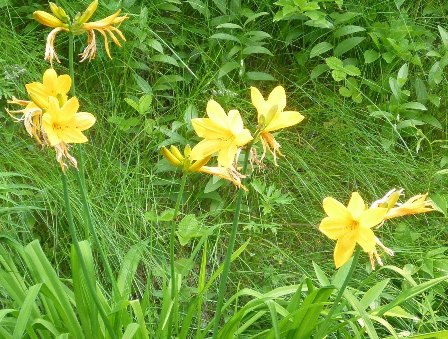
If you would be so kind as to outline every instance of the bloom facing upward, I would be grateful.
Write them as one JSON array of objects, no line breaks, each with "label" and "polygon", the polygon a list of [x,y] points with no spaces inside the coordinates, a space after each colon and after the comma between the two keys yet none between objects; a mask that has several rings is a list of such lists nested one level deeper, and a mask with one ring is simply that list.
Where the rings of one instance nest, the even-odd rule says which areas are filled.
[{"label": "bloom facing upward", "polygon": [[53,14],[42,11],[37,11],[33,13],[33,17],[40,23],[54,29],[48,34],[45,52],[45,60],[49,60],[52,65],[54,59],[60,63],[54,47],[54,43],[57,33],[61,31],[66,31],[77,35],[87,33],[87,46],[81,54],[81,62],[88,59],[89,61],[95,57],[96,53],[96,43],[95,30],[99,32],[103,36],[107,55],[111,58],[108,42],[108,35],[116,45],[122,47],[117,36],[124,41],[127,41],[121,31],[116,27],[129,17],[125,16],[120,16],[121,9],[104,19],[92,22],[87,22],[92,16],[96,10],[98,5],[98,0],[94,0],[82,14],[78,14],[72,21],[62,8],[50,2],[50,8]]},{"label": "bloom facing upward", "polygon": [[239,148],[247,144],[253,139],[249,130],[244,128],[242,119],[240,113],[236,110],[231,110],[227,115],[221,105],[214,100],[210,100],[207,105],[206,109],[208,118],[200,118],[192,119],[193,126],[198,136],[204,139],[197,144],[192,150],[190,156],[192,160],[199,160],[218,152],[218,165],[227,168],[231,168]]},{"label": "bloom facing upward", "polygon": [[298,124],[305,118],[298,111],[284,111],[286,104],[286,96],[284,88],[281,86],[276,86],[269,95],[267,100],[265,100],[259,90],[255,87],[251,87],[251,99],[253,104],[257,110],[258,114],[258,121],[261,131],[260,135],[264,153],[263,151],[262,160],[264,157],[267,149],[273,154],[275,165],[276,163],[277,154],[282,155],[279,149],[280,145],[275,139],[270,132],[275,131]]},{"label": "bloom facing upward", "polygon": [[177,147],[172,145],[169,149],[162,147],[161,152],[166,159],[174,166],[180,168],[187,173],[193,173],[195,172],[208,174],[220,177],[220,178],[231,181],[236,187],[241,188],[248,190],[242,185],[241,180],[242,176],[232,168],[216,167],[204,166],[211,160],[211,155],[193,162],[190,158],[191,150],[189,145],[186,146],[183,155]]},{"label": "bloom facing upward", "polygon": [[319,230],[331,239],[337,240],[336,246],[334,252],[334,261],[337,268],[341,266],[351,258],[357,243],[361,246],[363,250],[371,255],[379,241],[373,233],[372,228],[382,222],[387,212],[387,208],[383,208],[377,207],[368,209],[358,192],[354,192],[352,195],[347,207],[331,197],[324,198],[323,207],[328,216],[320,223]]}]

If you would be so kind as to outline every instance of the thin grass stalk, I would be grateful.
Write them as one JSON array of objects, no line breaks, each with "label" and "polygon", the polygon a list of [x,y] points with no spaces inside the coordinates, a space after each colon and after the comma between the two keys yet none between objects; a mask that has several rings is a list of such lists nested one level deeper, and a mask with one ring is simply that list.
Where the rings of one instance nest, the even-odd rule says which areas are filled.
[{"label": "thin grass stalk", "polygon": [[[233,251],[235,243],[238,226],[242,200],[244,190],[240,187],[237,197],[234,217],[230,236],[225,258],[224,265],[219,287],[218,294],[218,298],[216,306],[216,311],[214,319],[213,334],[213,339],[217,338],[219,329],[219,325],[220,321],[226,288],[231,262],[231,258]],[[242,174],[245,175],[247,170],[250,155],[252,146],[258,135],[257,133],[252,142],[248,144],[246,153],[243,162]]]},{"label": "thin grass stalk", "polygon": [[84,274],[87,287],[95,304],[99,311],[104,323],[107,330],[111,338],[117,338],[114,331],[100,302],[97,297],[96,290],[89,278],[89,274],[81,252],[80,246],[79,246],[73,219],[73,216],[70,203],[68,189],[66,173],[62,173],[62,179],[64,198],[69,228],[75,250],[78,256],[81,267]]},{"label": "thin grass stalk", "polygon": [[92,220],[88,202],[87,197],[86,189],[81,180],[82,180],[79,171],[75,171],[75,175],[81,192],[81,199],[84,213],[87,219],[87,223],[91,234],[92,235],[99,252],[102,261],[104,265],[110,281],[112,285],[115,296],[120,296],[120,294],[112,269],[108,260],[104,252],[102,247],[95,227]]},{"label": "thin grass stalk", "polygon": [[357,264],[361,251],[361,247],[357,246],[350,268],[337,295],[329,312],[325,318],[315,337],[317,339],[324,338],[329,327],[331,323],[332,316],[338,307],[341,299],[346,288],[351,280],[352,275]]},{"label": "thin grass stalk", "polygon": [[[170,263],[171,285],[171,296],[174,301],[174,306],[173,317],[170,316],[169,324],[169,328],[171,331],[171,326],[173,319],[175,325],[178,321],[177,316],[177,306],[178,292],[175,274],[175,240],[176,222],[177,216],[179,212],[182,199],[185,188],[188,173],[184,172],[182,177],[179,191],[177,197],[173,215],[173,219],[171,224],[170,237]],[[176,333],[177,333],[178,326],[176,324]]]}]

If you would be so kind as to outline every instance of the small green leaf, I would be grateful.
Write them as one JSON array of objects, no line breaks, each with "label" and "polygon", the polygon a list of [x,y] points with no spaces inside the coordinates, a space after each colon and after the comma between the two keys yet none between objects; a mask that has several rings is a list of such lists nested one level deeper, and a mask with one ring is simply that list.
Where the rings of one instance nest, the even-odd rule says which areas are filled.
[{"label": "small green leaf", "polygon": [[154,39],[149,39],[151,40],[146,41],[146,44],[154,49],[160,53],[163,53],[163,48],[159,41],[158,41]]},{"label": "small green leaf", "polygon": [[344,70],[348,75],[353,76],[360,76],[361,74],[359,68],[353,65],[346,65],[348,66],[344,66]]},{"label": "small green leaf", "polygon": [[364,61],[366,64],[371,63],[375,61],[380,57],[380,53],[378,51],[371,49],[364,51]]},{"label": "small green leaf", "polygon": [[276,79],[271,75],[267,73],[263,72],[248,72],[244,75],[250,80],[261,81],[276,81]]},{"label": "small green leaf", "polygon": [[181,245],[184,246],[193,238],[200,237],[207,234],[207,229],[203,227],[203,226],[196,218],[194,214],[189,214],[184,217],[180,222],[178,226],[177,236]]},{"label": "small green leaf", "polygon": [[225,40],[230,41],[234,41],[238,43],[241,43],[239,39],[235,36],[225,33],[216,33],[209,37],[211,39]]},{"label": "small green leaf", "polygon": [[408,65],[406,64],[404,64],[400,69],[397,76],[397,81],[400,88],[404,86],[404,85],[407,81],[408,77]]},{"label": "small green leaf", "polygon": [[339,38],[340,37],[358,32],[364,31],[367,30],[363,27],[354,25],[347,25],[338,29],[333,33],[335,38]]},{"label": "small green leaf", "polygon": [[333,70],[331,73],[334,80],[338,82],[339,81],[341,81],[345,79],[347,75],[343,70]]},{"label": "small green leaf", "polygon": [[152,60],[150,61],[157,62],[166,63],[174,66],[179,67],[179,65],[177,61],[172,57],[168,55],[162,54],[156,54],[158,55],[153,55],[150,59]]},{"label": "small green leaf", "polygon": [[325,64],[320,64],[316,66],[315,66],[311,72],[310,77],[311,79],[315,79],[319,77],[320,75],[329,70],[329,67]]},{"label": "small green leaf", "polygon": [[326,42],[321,42],[313,47],[311,50],[310,54],[310,58],[320,55],[332,49],[333,47],[334,46],[330,43]]},{"label": "small green leaf", "polygon": [[240,25],[232,23],[224,23],[219,25],[215,28],[220,28],[237,29],[242,29],[242,27]]},{"label": "small green leaf", "polygon": [[271,56],[273,56],[273,55],[266,47],[260,46],[248,46],[243,49],[242,53],[246,55],[255,54],[267,54]]},{"label": "small green leaf", "polygon": [[230,72],[240,67],[240,63],[239,63],[235,61],[228,61],[230,62],[226,62],[219,70],[218,74],[218,78],[221,78],[226,75]]},{"label": "small green leaf", "polygon": [[441,67],[439,62],[435,62],[437,63],[434,63],[429,72],[428,76],[429,82],[431,82],[435,84],[440,84],[441,80],[442,82],[443,75],[443,71]]},{"label": "small green leaf", "polygon": [[438,27],[438,28],[441,38],[443,44],[446,49],[448,49],[448,33],[443,27],[439,26]]},{"label": "small green leaf", "polygon": [[344,96],[345,97],[350,97],[352,96],[352,92],[346,87],[343,86],[339,88],[339,91],[340,95]]},{"label": "small green leaf", "polygon": [[401,107],[405,109],[419,110],[423,110],[424,111],[428,109],[422,104],[418,102],[407,102],[409,103],[402,104]]},{"label": "small green leaf", "polygon": [[343,61],[338,58],[334,56],[328,58],[326,58],[325,61],[329,68],[330,67],[332,69],[338,69],[340,70],[344,68]]}]

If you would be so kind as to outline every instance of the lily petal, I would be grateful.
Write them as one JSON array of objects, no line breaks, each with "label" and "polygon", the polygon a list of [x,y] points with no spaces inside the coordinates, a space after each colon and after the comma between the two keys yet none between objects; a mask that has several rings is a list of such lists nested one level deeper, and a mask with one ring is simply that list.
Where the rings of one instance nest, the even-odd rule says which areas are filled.
[{"label": "lily petal", "polygon": [[85,112],[80,112],[76,114],[75,115],[71,124],[74,127],[80,130],[81,131],[87,130],[88,129],[94,125],[96,121],[96,119],[91,113]]},{"label": "lily petal", "polygon": [[364,252],[372,252],[375,248],[376,243],[375,241],[375,237],[374,233],[370,228],[360,227],[358,231],[357,243],[363,248]]},{"label": "lily petal", "polygon": [[271,92],[268,97],[268,98],[267,102],[269,106],[276,105],[278,106],[278,110],[281,111],[286,107],[286,96],[285,89],[281,86],[276,86]]},{"label": "lily petal", "polygon": [[334,252],[334,261],[337,269],[341,266],[348,261],[353,254],[356,244],[356,232],[350,232],[343,236],[344,237],[339,238],[336,244]]},{"label": "lily petal", "polygon": [[264,131],[269,132],[274,131],[295,125],[299,123],[304,119],[303,115],[296,111],[281,111],[276,114],[269,123],[264,130]]},{"label": "lily petal", "polygon": [[362,198],[358,192],[353,192],[350,200],[348,204],[347,208],[350,212],[355,220],[356,219],[362,214],[362,213],[366,208],[365,204]]},{"label": "lily petal", "polygon": [[88,141],[87,137],[82,133],[79,129],[71,127],[67,127],[67,128],[62,129],[58,132],[58,136],[66,143],[84,143]]},{"label": "lily petal", "polygon": [[329,238],[333,240],[335,240],[342,237],[346,232],[346,219],[342,219],[329,217],[325,217],[321,222],[319,226],[319,230]]},{"label": "lily petal", "polygon": [[207,104],[206,110],[207,114],[211,120],[220,126],[224,129],[227,129],[228,127],[227,123],[228,119],[227,115],[221,105],[217,102],[213,100],[209,100]]},{"label": "lily petal", "polygon": [[224,147],[219,151],[217,160],[219,166],[224,166],[222,167],[228,168],[232,167],[233,161],[234,163],[235,158],[238,148],[234,143],[228,143],[228,145]]},{"label": "lily petal", "polygon": [[326,197],[323,201],[323,207],[328,216],[330,217],[348,220],[352,221],[352,217],[350,213],[346,207],[341,203],[335,199],[330,197]]},{"label": "lily petal", "polygon": [[193,160],[198,160],[202,159],[219,151],[222,149],[224,142],[220,140],[213,140],[205,139],[201,141],[196,145],[195,145],[191,151],[190,158]]},{"label": "lily petal", "polygon": [[381,223],[385,218],[385,216],[388,210],[387,208],[372,208],[365,211],[359,216],[358,220],[360,227],[369,228],[371,228]]}]

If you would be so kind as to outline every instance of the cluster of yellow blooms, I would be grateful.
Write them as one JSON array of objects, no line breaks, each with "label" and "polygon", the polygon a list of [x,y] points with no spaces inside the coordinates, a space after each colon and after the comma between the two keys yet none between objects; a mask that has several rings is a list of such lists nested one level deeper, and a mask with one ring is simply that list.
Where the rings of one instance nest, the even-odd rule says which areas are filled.
[{"label": "cluster of yellow blooms", "polygon": [[57,33],[61,31],[65,31],[77,35],[87,33],[87,46],[81,54],[81,61],[90,60],[94,58],[96,54],[96,41],[95,30],[103,36],[107,55],[111,58],[108,42],[108,35],[116,45],[121,47],[118,37],[125,41],[127,41],[122,33],[115,25],[119,26],[122,22],[128,18],[127,16],[120,16],[121,9],[107,17],[98,21],[88,22],[96,10],[98,5],[98,0],[94,0],[81,15],[79,12],[72,21],[63,8],[59,7],[55,4],[50,2],[50,9],[52,14],[42,11],[34,11],[33,16],[39,23],[54,29],[48,34],[45,51],[45,60],[49,60],[52,65],[53,59],[59,60],[54,47],[54,43]]},{"label": "cluster of yellow blooms", "polygon": [[27,131],[39,144],[54,147],[56,151],[56,157],[62,168],[64,170],[67,165],[63,162],[65,157],[75,168],[77,165],[76,159],[68,153],[67,144],[74,143],[84,143],[88,141],[86,137],[82,132],[90,128],[95,122],[95,118],[91,113],[83,112],[78,112],[79,106],[79,102],[76,97],[68,98],[68,93],[71,86],[71,79],[69,75],[60,75],[59,77],[54,69],[47,69],[44,74],[42,83],[38,82],[34,82],[26,85],[27,92],[31,100],[21,100],[14,98],[8,103],[20,105],[24,107],[23,109],[14,111],[6,110],[11,115],[21,114],[21,118],[14,118],[19,121],[23,121]]},{"label": "cluster of yellow blooms", "polygon": [[[169,148],[163,147],[161,152],[170,163],[188,173],[198,172],[213,175],[230,181],[239,188],[246,189],[242,184],[241,180],[244,176],[238,172],[238,159],[242,148],[246,147],[248,152],[252,152],[252,147],[255,142],[260,141],[263,149],[262,159],[256,161],[262,162],[269,149],[277,166],[277,155],[281,155],[280,146],[271,133],[300,123],[304,118],[298,111],[285,111],[286,103],[286,95],[283,86],[276,86],[266,100],[257,88],[251,86],[251,100],[258,114],[258,125],[254,135],[244,127],[242,118],[238,110],[230,110],[227,114],[217,101],[210,100],[206,108],[207,118],[192,119],[192,124],[196,133],[202,140],[191,149],[188,144],[182,153],[175,145]],[[56,157],[63,171],[66,167],[65,158],[76,168],[76,159],[68,153],[68,143],[84,143],[89,141],[83,133],[95,123],[95,118],[91,113],[78,112],[79,104],[77,97],[67,98],[73,80],[67,75],[58,75],[54,69],[47,69],[44,74],[42,83],[34,82],[26,85],[30,100],[21,100],[14,98],[9,103],[20,105],[23,109],[12,111],[6,110],[17,120],[23,122],[27,131],[39,144],[54,147],[56,151]],[[328,216],[322,220],[319,227],[320,231],[330,238],[337,241],[334,253],[335,267],[340,267],[351,258],[357,243],[368,253],[373,270],[376,262],[383,265],[376,248],[380,247],[391,256],[393,251],[384,246],[371,229],[381,226],[385,220],[406,215],[415,214],[433,211],[434,207],[425,194],[415,196],[404,203],[397,203],[403,191],[394,189],[368,207],[357,191],[353,193],[347,207],[331,197],[324,198],[323,207]],[[52,63],[54,58],[59,62],[54,47],[54,41],[58,31],[66,31],[76,35],[87,33],[89,43],[81,55],[81,61],[94,58],[96,53],[95,30],[104,37],[107,56],[111,57],[108,45],[108,35],[117,46],[121,46],[116,34],[125,42],[125,37],[115,25],[119,26],[128,16],[119,16],[120,10],[101,20],[93,22],[87,22],[97,9],[98,1],[94,0],[84,12],[71,20],[64,10],[53,3],[49,3],[52,14],[42,11],[34,11],[34,18],[39,22],[53,29],[48,36],[46,46],[45,59]],[[213,167],[207,166],[215,154],[217,158],[217,166]],[[17,113],[22,117],[16,118]]]},{"label": "cluster of yellow blooms", "polygon": [[[211,99],[207,104],[206,111],[209,118],[200,118],[192,119],[192,125],[197,135],[204,139],[191,149],[188,145],[183,156],[175,146],[171,146],[171,151],[166,148],[162,148],[162,153],[169,162],[187,172],[200,172],[215,175],[231,181],[238,187],[245,189],[241,182],[242,175],[238,171],[238,158],[241,148],[247,145],[253,146],[254,138],[249,130],[244,127],[242,118],[238,110],[230,110],[227,114],[220,104]],[[256,87],[251,88],[252,102],[258,113],[258,130],[254,133],[256,142],[259,136],[264,150],[261,161],[263,159],[267,148],[273,153],[275,164],[277,155],[281,154],[279,150],[280,146],[270,132],[295,125],[305,119],[298,111],[284,111],[286,104],[286,95],[283,86],[277,86],[270,94],[266,101]],[[216,153],[218,167],[211,167],[205,166]]]},{"label": "cluster of yellow blooms", "polygon": [[334,252],[334,261],[337,268],[338,268],[348,261],[353,254],[356,244],[359,244],[363,250],[369,254],[372,269],[375,269],[375,258],[380,266],[384,265],[376,249],[377,245],[383,249],[386,253],[392,256],[394,255],[393,251],[384,246],[372,230],[375,227],[380,227],[386,220],[397,217],[428,212],[434,210],[432,203],[427,198],[427,194],[418,195],[411,198],[404,203],[398,203],[402,190],[391,189],[383,198],[375,201],[369,208],[364,202],[358,191],[353,193],[347,207],[333,198],[328,197],[323,200],[323,207],[328,217],[324,218],[320,224],[319,228],[321,232],[331,239],[337,240],[336,246]]}]

